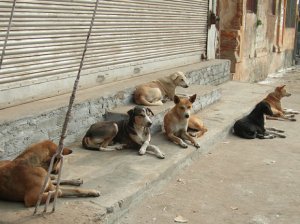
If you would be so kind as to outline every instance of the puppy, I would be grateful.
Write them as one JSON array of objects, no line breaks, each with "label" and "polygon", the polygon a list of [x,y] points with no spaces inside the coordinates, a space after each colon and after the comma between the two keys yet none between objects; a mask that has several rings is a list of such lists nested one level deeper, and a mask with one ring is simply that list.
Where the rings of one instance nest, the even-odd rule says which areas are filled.
[{"label": "puppy", "polygon": [[196,94],[188,98],[180,98],[176,95],[174,96],[174,100],[175,106],[169,111],[168,111],[164,117],[164,126],[165,132],[169,140],[170,140],[184,148],[186,148],[189,146],[182,140],[189,140],[196,148],[200,147],[198,143],[187,133],[188,126],[192,105],[194,102],[196,98]]},{"label": "puppy", "polygon": [[[259,103],[255,106],[255,107],[250,113],[250,114],[236,121],[233,127],[234,132],[237,136],[248,139],[260,138],[261,139],[273,138],[275,137],[275,133],[271,134],[267,132],[265,128],[265,124],[264,115],[268,115],[272,117],[273,113],[270,106],[267,102],[263,101]],[[278,137],[282,136],[284,135],[279,134]]]},{"label": "puppy", "polygon": [[[153,153],[159,158],[163,159],[165,156],[156,145],[150,145],[151,136],[150,131],[150,127],[152,124],[150,117],[154,115],[152,111],[148,108],[137,106],[127,112],[129,116],[129,120],[122,120],[117,122],[111,121],[98,122],[92,125],[88,130],[82,140],[82,146],[87,149],[95,149],[103,151],[108,151],[117,149],[128,148],[139,149],[139,154],[144,155],[148,151]],[[114,142],[120,143],[122,145],[116,145],[110,146],[108,145]]]},{"label": "puppy", "polygon": [[294,119],[295,114],[299,114],[299,112],[291,110],[292,109],[283,109],[281,105],[281,100],[283,97],[287,97],[291,96],[291,93],[288,93],[286,89],[285,90],[285,85],[283,85],[275,88],[275,90],[267,95],[267,96],[263,101],[267,102],[271,107],[273,114],[272,116],[267,116],[267,119],[278,120],[285,120],[296,121],[295,117]]},{"label": "puppy", "polygon": [[[11,201],[15,201],[24,202],[27,207],[33,206],[37,203],[40,191],[43,185],[45,179],[48,173],[48,169],[53,155],[56,153],[57,145],[49,140],[47,140],[33,145],[29,147],[21,154],[12,161],[0,161],[0,199]],[[60,187],[58,196],[61,197],[75,196],[82,197],[96,197],[100,195],[99,191],[84,189],[80,189],[64,188]],[[45,203],[49,193],[52,200],[54,197],[54,192],[56,188],[49,178],[46,190],[43,194],[41,203]],[[55,159],[52,171],[57,172],[60,160]],[[62,154],[65,155],[69,155],[73,150],[64,147]]]},{"label": "puppy", "polygon": [[188,88],[187,80],[183,72],[178,71],[178,72],[151,82],[149,83],[143,84],[137,87],[134,93],[134,100],[136,104],[144,105],[148,106],[159,105],[163,105],[163,101],[165,101],[167,97],[168,98],[173,101],[175,93],[175,89],[178,85],[184,88]]},{"label": "puppy", "polygon": [[192,137],[196,137],[198,138],[204,135],[208,130],[204,125],[203,121],[198,117],[195,115],[191,115],[188,122],[188,132]]}]

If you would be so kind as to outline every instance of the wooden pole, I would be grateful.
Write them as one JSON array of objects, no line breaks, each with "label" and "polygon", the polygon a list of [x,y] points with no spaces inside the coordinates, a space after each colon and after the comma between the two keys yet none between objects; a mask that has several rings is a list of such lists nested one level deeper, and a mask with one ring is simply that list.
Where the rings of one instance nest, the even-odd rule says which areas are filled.
[{"label": "wooden pole", "polygon": [[[55,194],[54,197],[52,212],[56,211],[55,210],[55,207],[58,195],[59,186],[61,178],[61,174],[63,167],[63,157],[62,153],[64,145],[64,138],[65,140],[69,121],[71,116],[71,113],[76,94],[78,88],[78,84],[80,79],[80,76],[83,65],[84,58],[86,53],[89,40],[91,32],[94,22],[96,12],[98,7],[99,1],[100,0],[96,0],[95,5],[94,12],[91,21],[85,44],[81,59],[80,65],[78,71],[77,76],[75,80],[72,93],[70,97],[68,109],[65,118],[58,146],[56,153],[52,157],[48,171],[48,173],[46,177],[43,185],[40,191],[39,198],[36,204],[36,206],[33,214],[36,214],[39,206],[41,202],[42,196],[45,190],[50,177],[51,172],[53,167],[54,159],[56,158],[61,160],[58,176]],[[47,208],[49,202],[44,205],[46,206],[45,207],[44,212],[46,212]]]}]

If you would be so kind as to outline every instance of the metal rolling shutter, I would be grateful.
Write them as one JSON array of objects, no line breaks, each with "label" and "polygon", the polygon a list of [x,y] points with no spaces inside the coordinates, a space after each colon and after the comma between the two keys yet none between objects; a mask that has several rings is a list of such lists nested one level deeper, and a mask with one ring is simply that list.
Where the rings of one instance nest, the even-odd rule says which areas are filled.
[{"label": "metal rolling shutter", "polygon": [[[90,76],[97,77],[97,73],[108,70],[141,64],[157,62],[158,66],[160,61],[171,61],[177,58],[192,56],[199,56],[206,51],[208,0],[149,0],[145,1],[137,0],[108,0],[100,2],[90,40],[81,76]],[[78,68],[95,1],[89,0],[17,0],[16,6],[2,67],[0,71],[0,91],[13,88],[40,83],[71,78],[75,76]],[[0,49],[2,50],[4,38],[12,5],[13,0],[0,0]],[[92,86],[94,81],[87,82],[83,87]],[[69,86],[65,86],[61,92],[66,92]],[[116,76],[113,80],[125,78]]]}]

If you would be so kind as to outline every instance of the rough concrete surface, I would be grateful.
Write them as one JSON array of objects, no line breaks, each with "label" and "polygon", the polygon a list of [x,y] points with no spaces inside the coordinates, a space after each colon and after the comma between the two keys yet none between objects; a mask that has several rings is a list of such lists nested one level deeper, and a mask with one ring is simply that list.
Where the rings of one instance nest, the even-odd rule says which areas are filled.
[{"label": "rough concrete surface", "polygon": [[[227,60],[212,60],[199,63],[178,67],[120,81],[82,90],[78,90],[72,112],[72,118],[70,121],[68,129],[68,136],[65,140],[65,144],[70,144],[82,137],[91,124],[103,120],[107,110],[113,109],[118,106],[125,105],[132,101],[132,95],[133,91],[137,85],[171,74],[179,70],[185,72],[188,79],[191,84],[206,84],[216,85],[224,82],[230,79],[229,67],[231,63]],[[0,146],[4,151],[0,156],[1,159],[11,158],[22,151],[24,147],[43,139],[49,139],[58,141],[67,109],[70,95],[66,94],[49,98],[4,109],[0,109]]]},{"label": "rough concrete surface", "polygon": [[[300,214],[299,210],[300,204],[300,143],[299,134],[300,128],[299,124],[300,114],[297,122],[281,121],[267,121],[267,127],[275,127],[286,131],[287,139],[282,139],[262,140],[258,139],[252,140],[241,139],[231,134],[207,153],[202,156],[181,173],[173,177],[168,184],[145,199],[138,207],[132,208],[128,214],[116,223],[125,224],[154,223],[161,224],[174,223],[174,218],[180,215],[191,224],[234,224],[238,223],[253,224],[300,224]],[[286,84],[293,96],[282,99],[282,105],[300,111],[300,69],[286,73],[283,77],[279,74],[267,79],[264,84],[272,86],[279,84]],[[255,92],[256,86],[251,89]],[[245,92],[250,90],[245,88]]]},{"label": "rough concrete surface", "polygon": [[[297,123],[275,122],[273,126],[279,127],[286,125],[287,138],[261,141],[257,140],[247,141],[231,137],[222,143],[211,152],[212,145],[221,141],[228,133],[235,119],[245,114],[277,84],[271,82],[266,85],[231,82],[222,85],[222,97],[220,101],[210,106],[199,113],[209,130],[199,141],[201,148],[197,150],[191,146],[187,149],[183,149],[166,140],[162,133],[153,136],[152,143],[158,145],[166,154],[166,159],[160,160],[151,155],[138,156],[136,151],[129,150],[106,152],[89,151],[81,149],[80,144],[75,144],[72,148],[75,152],[66,158],[63,174],[63,179],[81,177],[85,181],[82,187],[99,189],[102,194],[99,198],[77,199],[59,199],[56,213],[32,217],[33,208],[27,209],[20,203],[0,202],[0,223],[20,223],[24,224],[68,223],[133,223],[173,223],[176,215],[181,215],[188,219],[190,223],[268,223],[270,213],[264,211],[272,207],[276,208],[288,204],[292,209],[296,209],[299,192],[296,187],[299,176],[293,176],[299,168],[297,161],[297,148],[299,144],[296,139]],[[284,100],[285,105],[299,110],[299,86],[295,80],[300,78],[296,76],[286,82],[292,90],[293,96]],[[193,163],[186,171],[178,175],[179,170]],[[250,214],[247,222],[240,221],[246,214]],[[278,215],[282,218],[285,211],[279,209]],[[268,202],[267,206],[260,206],[259,202]],[[236,214],[241,214],[240,219],[235,221]],[[257,199],[256,203],[250,203],[251,199]],[[291,195],[288,201],[285,195]],[[265,149],[267,144],[271,149]],[[282,165],[276,169],[270,168]],[[258,211],[251,215],[253,210]],[[288,74],[287,79],[293,74]],[[269,196],[263,200],[265,195]]]}]

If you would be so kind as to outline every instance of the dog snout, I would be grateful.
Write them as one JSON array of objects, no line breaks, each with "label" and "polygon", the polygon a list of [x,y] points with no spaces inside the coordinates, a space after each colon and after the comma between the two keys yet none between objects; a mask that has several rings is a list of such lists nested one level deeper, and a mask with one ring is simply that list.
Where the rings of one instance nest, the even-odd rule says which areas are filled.
[{"label": "dog snout", "polygon": [[147,127],[150,127],[152,124],[152,122],[148,121],[147,123]]},{"label": "dog snout", "polygon": [[190,86],[186,84],[186,85],[182,87],[187,88]]},{"label": "dog snout", "polygon": [[185,118],[189,118],[190,115],[189,114],[185,114]]}]

